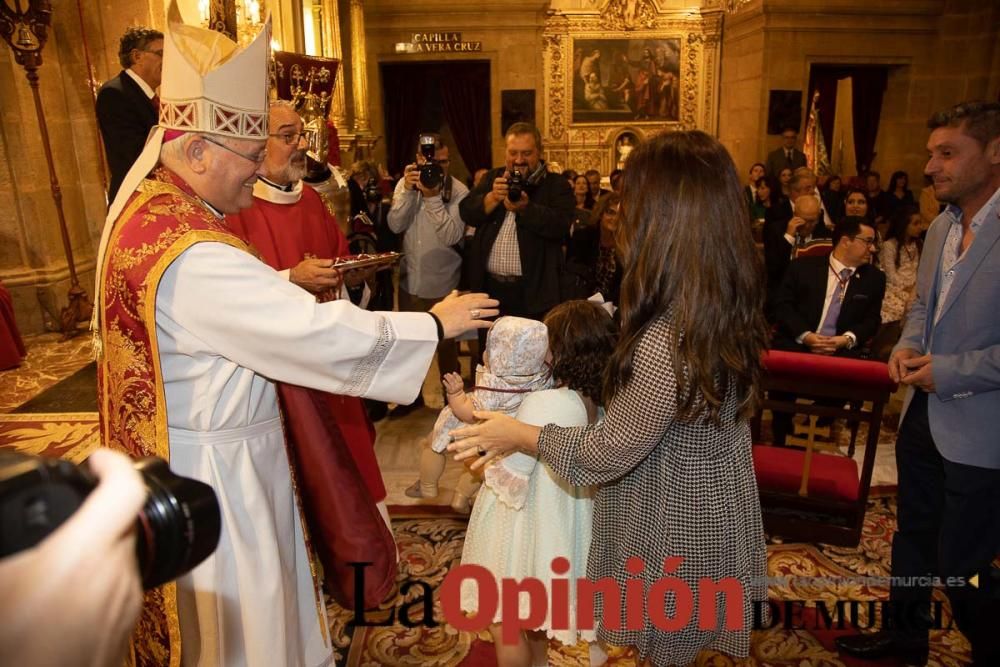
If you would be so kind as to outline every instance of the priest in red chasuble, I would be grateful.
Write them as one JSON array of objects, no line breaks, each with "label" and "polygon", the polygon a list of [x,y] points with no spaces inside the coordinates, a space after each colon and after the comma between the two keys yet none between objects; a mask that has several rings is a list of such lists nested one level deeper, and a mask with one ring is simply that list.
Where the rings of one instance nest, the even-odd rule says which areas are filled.
[{"label": "priest in red chasuble", "polygon": [[[350,464],[338,470],[355,481],[335,486],[338,502],[314,519],[324,535],[322,547],[301,519],[304,504],[324,479],[343,480],[328,466],[297,465],[319,443],[337,457],[336,429],[317,408],[313,395],[293,390],[280,398],[315,419],[282,422],[278,385],[408,403],[418,394],[439,340],[488,325],[497,304],[480,293],[447,299],[427,313],[370,313],[343,299],[322,303],[260,260],[223,218],[251,205],[268,135],[267,68],[270,24],[244,48],[216,32],[185,24],[174,0],[167,13],[159,122],[123,183],[109,211],[98,254],[95,326],[99,336],[98,393],[102,437],[107,445],[133,456],[156,455],[167,459],[173,472],[211,484],[221,508],[222,524],[218,547],[211,557],[175,581],[148,592],[127,662],[147,666],[314,667],[332,665],[334,657],[319,580],[322,571],[341,593],[351,585],[343,559],[320,568],[311,555],[332,549],[334,556],[364,551],[395,563],[390,536],[369,498],[354,493],[365,486]],[[344,535],[328,539],[338,525]]]},{"label": "priest in red chasuble", "polygon": [[[261,259],[295,284],[313,294],[322,302],[345,297],[364,309],[371,294],[368,284],[375,270],[349,272],[344,278],[332,267],[333,259],[350,254],[347,241],[332,212],[329,200],[302,183],[307,167],[307,144],[302,119],[289,101],[274,101],[270,108],[267,154],[254,187],[253,206],[227,218],[230,228],[260,253]],[[374,502],[384,517],[388,519],[384,502],[386,492],[374,451],[375,431],[359,397],[322,393],[321,400],[328,408]]]}]

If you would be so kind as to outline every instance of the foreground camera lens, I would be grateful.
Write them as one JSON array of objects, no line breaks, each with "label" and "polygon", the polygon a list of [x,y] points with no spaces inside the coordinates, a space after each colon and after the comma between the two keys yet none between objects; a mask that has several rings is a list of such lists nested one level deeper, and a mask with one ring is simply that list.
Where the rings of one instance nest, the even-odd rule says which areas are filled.
[{"label": "foreground camera lens", "polygon": [[178,476],[171,472],[163,459],[145,458],[137,462],[135,468],[142,476],[149,493],[148,499],[139,515],[137,535],[137,555],[144,588],[151,589],[185,574],[199,564],[214,551],[218,543],[221,526],[220,510],[214,491],[210,486],[198,481]]}]

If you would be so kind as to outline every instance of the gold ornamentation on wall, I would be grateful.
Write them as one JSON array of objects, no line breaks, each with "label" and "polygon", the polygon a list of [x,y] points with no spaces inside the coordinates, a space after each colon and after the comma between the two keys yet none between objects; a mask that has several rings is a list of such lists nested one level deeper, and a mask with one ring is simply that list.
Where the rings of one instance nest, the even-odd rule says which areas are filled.
[{"label": "gold ornamentation on wall", "polygon": [[559,139],[563,137],[564,130],[563,113],[564,91],[564,47],[561,38],[554,36],[546,36],[543,42],[547,61],[545,65],[548,96],[546,103],[547,108],[552,110],[548,123],[549,135],[554,139]]},{"label": "gold ornamentation on wall", "polygon": [[658,12],[651,0],[609,0],[601,12],[606,27],[611,30],[634,30],[644,28],[654,28]]},{"label": "gold ornamentation on wall", "polygon": [[[588,14],[549,15],[543,34],[543,109],[541,125],[548,159],[570,169],[596,168],[606,175],[619,164],[616,143],[627,131],[639,139],[662,130],[701,129],[713,134],[717,132],[718,96],[718,65],[723,11],[717,2],[711,11],[658,11],[652,0],[629,3],[624,0],[612,0]],[[640,108],[635,99],[628,101],[610,97],[611,62],[617,59],[620,70],[627,65],[634,86],[645,61],[646,77],[638,83],[657,82],[671,95],[660,93],[660,103]],[[616,16],[646,17],[637,28],[624,27]],[[584,59],[593,52],[586,49],[601,50],[601,56],[584,66]],[[590,89],[584,87],[584,69],[589,76]],[[607,105],[601,104],[602,91]]]}]

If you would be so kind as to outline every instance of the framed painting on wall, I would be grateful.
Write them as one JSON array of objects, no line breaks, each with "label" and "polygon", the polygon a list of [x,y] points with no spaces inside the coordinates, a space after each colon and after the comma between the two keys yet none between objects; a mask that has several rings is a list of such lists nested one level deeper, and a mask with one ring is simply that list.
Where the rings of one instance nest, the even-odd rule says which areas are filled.
[{"label": "framed painting on wall", "polygon": [[578,38],[573,40],[571,66],[572,124],[655,122],[679,122],[681,42],[679,38],[642,38]]}]

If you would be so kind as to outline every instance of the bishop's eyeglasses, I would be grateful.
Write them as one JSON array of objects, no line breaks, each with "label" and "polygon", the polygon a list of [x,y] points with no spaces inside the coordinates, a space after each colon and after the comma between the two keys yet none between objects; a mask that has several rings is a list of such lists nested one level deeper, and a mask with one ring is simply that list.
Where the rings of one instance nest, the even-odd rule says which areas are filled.
[{"label": "bishop's eyeglasses", "polygon": [[263,163],[266,158],[267,154],[266,148],[261,149],[257,154],[246,154],[231,147],[217,140],[213,139],[206,135],[200,135],[205,141],[221,148],[255,164],[259,165]]}]

